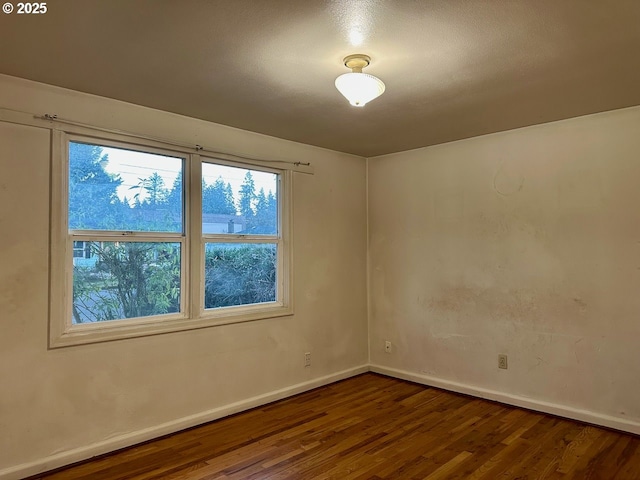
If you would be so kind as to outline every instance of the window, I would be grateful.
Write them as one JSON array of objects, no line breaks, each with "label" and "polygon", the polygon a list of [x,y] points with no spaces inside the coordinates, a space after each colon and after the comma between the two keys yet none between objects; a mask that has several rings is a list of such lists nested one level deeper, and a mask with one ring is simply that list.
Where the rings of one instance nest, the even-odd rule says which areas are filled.
[{"label": "window", "polygon": [[91,250],[89,242],[79,241],[73,241],[73,250],[74,266],[81,263],[81,261],[75,259],[87,259],[91,258]]},{"label": "window", "polygon": [[71,324],[81,324],[178,313],[184,310],[181,305],[183,285],[181,270],[184,248],[182,173],[185,158],[167,155],[157,152],[141,151],[78,141],[68,141],[68,179],[67,211],[69,239],[73,244],[72,293]]},{"label": "window", "polygon": [[113,138],[95,138],[57,132],[53,169],[53,183],[51,314],[51,346],[60,346],[130,337],[290,314],[287,171],[267,167],[251,166],[168,149],[160,145],[132,145]]},{"label": "window", "polygon": [[[202,228],[204,243],[204,305],[206,309],[272,302],[276,301],[277,252],[280,241],[278,235],[278,174],[204,162],[202,166],[203,187],[202,194]],[[234,196],[231,181],[240,186]]]}]

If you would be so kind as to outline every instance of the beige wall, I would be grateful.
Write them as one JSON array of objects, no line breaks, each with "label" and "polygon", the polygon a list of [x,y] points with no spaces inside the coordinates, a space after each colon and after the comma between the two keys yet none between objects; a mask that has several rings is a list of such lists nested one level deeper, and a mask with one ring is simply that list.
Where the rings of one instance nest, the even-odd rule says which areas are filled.
[{"label": "beige wall", "polygon": [[[49,130],[0,122],[0,478],[15,478],[147,438],[352,374],[367,363],[365,160],[359,158],[106,99],[0,76],[0,107],[42,114],[49,113],[78,121],[218,148],[223,151],[261,157],[311,161],[315,175],[294,174],[294,316],[104,343],[47,350],[49,189]],[[312,366],[304,369],[304,355],[312,351]]]},{"label": "beige wall", "polygon": [[[463,391],[640,432],[640,108],[630,108],[369,159],[370,337],[371,363],[381,371]],[[497,354],[508,354],[509,370],[497,369]],[[384,353],[384,340],[393,341],[393,353]]]}]

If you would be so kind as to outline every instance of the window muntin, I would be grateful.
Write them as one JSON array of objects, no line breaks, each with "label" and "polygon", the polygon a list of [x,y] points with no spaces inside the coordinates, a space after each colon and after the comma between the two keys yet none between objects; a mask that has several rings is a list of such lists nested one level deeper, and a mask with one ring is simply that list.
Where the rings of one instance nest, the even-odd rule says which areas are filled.
[{"label": "window muntin", "polygon": [[[153,141],[130,143],[128,137],[117,134],[87,133],[87,128],[71,128],[79,134],[53,131],[54,147],[52,159],[52,205],[60,208],[52,210],[52,253],[50,295],[50,346],[55,347],[103,341],[288,315],[292,313],[290,285],[291,247],[289,242],[290,216],[289,198],[291,173],[274,166],[245,165],[237,161],[206,158]],[[118,276],[113,272],[127,264],[127,255],[122,253],[119,261],[106,257],[106,247],[118,247],[125,252],[134,244],[145,245],[158,252],[149,253],[136,271],[148,272],[157,266],[156,258],[163,260],[161,249],[171,246],[175,260],[161,267],[173,271],[173,275],[160,275],[171,287],[171,294],[162,295],[162,302],[146,302],[146,309],[125,308],[121,299],[117,307],[110,306],[119,287],[130,289],[125,268]],[[96,204],[105,206],[106,213],[91,221],[84,220],[91,215],[73,216],[69,210],[70,190],[80,185],[72,186],[71,163],[75,166],[83,162],[70,158],[70,151],[79,152],[84,145],[92,161],[83,163],[95,169],[97,164],[107,172],[106,181],[93,183],[101,187],[116,184],[116,195]],[[201,205],[206,187],[220,178],[231,186],[235,213],[222,229],[206,231]],[[229,287],[221,294],[211,290],[221,271],[243,278],[250,278],[251,269],[266,266],[261,272],[253,271],[253,277],[262,281],[268,278],[268,288],[249,290],[248,294]],[[155,184],[143,182],[155,172],[162,177],[165,189],[163,198],[173,203],[173,210],[158,202],[162,208],[150,209],[138,218],[129,211],[118,211],[124,204],[133,210],[152,201],[138,192],[148,192]],[[249,251],[243,268],[226,256],[226,263],[218,259],[205,268],[207,252],[223,248]],[[250,194],[253,226],[242,221],[240,194],[248,172],[253,177],[255,190]],[[104,295],[104,303],[92,317],[85,311],[74,316],[74,308],[86,308],[89,286],[94,288],[93,295]],[[133,291],[140,300],[156,280],[148,278]],[[260,206],[263,191],[270,208],[269,217]],[[130,155],[142,160],[122,161],[117,155]],[[256,228],[256,218],[270,218]],[[87,284],[86,277],[90,277],[94,284]],[[149,171],[149,163],[157,168]]]}]

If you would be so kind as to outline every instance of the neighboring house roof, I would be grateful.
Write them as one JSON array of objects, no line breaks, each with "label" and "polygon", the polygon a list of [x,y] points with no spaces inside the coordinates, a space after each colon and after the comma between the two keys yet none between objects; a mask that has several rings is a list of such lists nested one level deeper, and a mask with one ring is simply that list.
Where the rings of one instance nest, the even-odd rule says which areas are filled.
[{"label": "neighboring house roof", "polygon": [[218,214],[203,214],[202,228],[202,232],[206,234],[237,233],[244,231],[246,226],[246,221],[243,216]]},{"label": "neighboring house roof", "polygon": [[212,214],[204,213],[202,216],[203,223],[227,223],[233,219],[235,225],[245,225],[246,223],[245,217],[240,215],[216,214]]}]

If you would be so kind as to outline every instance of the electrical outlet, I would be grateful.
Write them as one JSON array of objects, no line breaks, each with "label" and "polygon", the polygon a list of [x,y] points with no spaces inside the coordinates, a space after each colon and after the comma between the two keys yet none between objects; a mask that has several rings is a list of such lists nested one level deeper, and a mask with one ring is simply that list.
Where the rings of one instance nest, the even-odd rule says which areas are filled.
[{"label": "electrical outlet", "polygon": [[310,352],[306,352],[304,355],[304,363],[305,367],[307,367],[311,366],[311,354]]},{"label": "electrical outlet", "polygon": [[389,341],[385,341],[385,352],[389,354],[392,353],[392,343]]},{"label": "electrical outlet", "polygon": [[506,354],[499,354],[498,357],[498,368],[503,369],[508,369],[507,356]]}]

